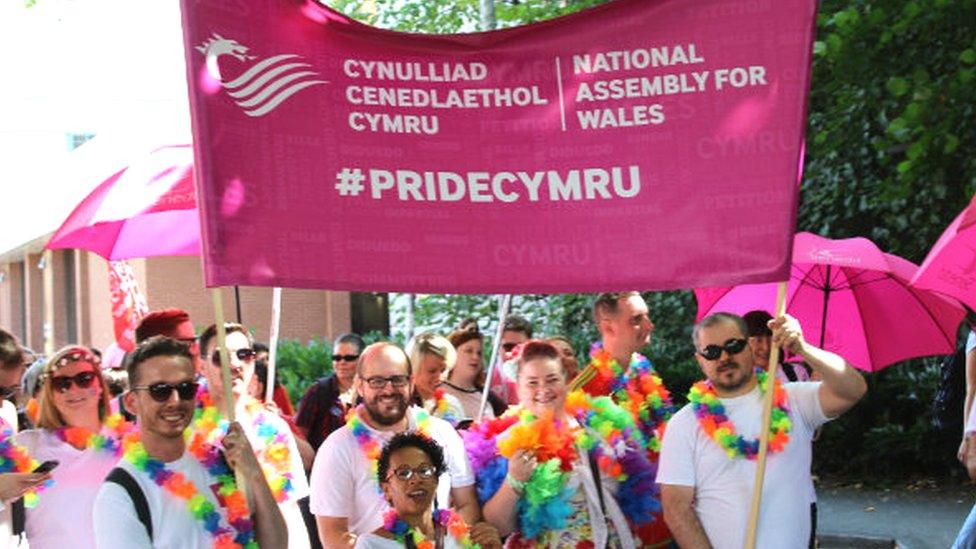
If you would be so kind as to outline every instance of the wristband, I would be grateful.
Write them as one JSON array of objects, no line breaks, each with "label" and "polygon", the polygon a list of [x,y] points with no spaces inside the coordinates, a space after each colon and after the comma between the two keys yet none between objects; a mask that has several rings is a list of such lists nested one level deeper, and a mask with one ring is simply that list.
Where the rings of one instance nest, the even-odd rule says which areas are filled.
[{"label": "wristband", "polygon": [[506,481],[513,490],[519,494],[522,494],[524,491],[526,482],[517,480],[513,477],[509,471],[505,478]]}]

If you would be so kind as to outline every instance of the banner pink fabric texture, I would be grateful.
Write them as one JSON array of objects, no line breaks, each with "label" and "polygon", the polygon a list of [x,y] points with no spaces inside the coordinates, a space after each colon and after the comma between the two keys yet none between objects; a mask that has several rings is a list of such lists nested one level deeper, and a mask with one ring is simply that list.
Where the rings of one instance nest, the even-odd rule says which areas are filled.
[{"label": "banner pink fabric texture", "polygon": [[787,279],[795,218],[815,13],[814,0],[620,0],[570,16],[518,28],[466,35],[432,36],[371,29],[315,3],[269,0],[240,3],[183,0],[184,29],[190,86],[206,281],[209,286],[236,284],[381,291],[481,293],[583,292],[727,285]]}]

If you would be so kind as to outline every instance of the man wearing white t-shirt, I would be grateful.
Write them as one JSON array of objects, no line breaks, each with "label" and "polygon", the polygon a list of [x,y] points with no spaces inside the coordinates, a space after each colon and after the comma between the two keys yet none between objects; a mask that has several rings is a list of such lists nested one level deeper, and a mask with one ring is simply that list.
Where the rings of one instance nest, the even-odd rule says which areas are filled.
[{"label": "man wearing white t-shirt", "polygon": [[[290,475],[291,489],[278,504],[289,530],[289,540],[288,549],[310,549],[309,537],[298,501],[309,495],[308,481],[295,438],[288,425],[278,414],[264,408],[262,403],[248,395],[247,388],[254,375],[256,354],[250,332],[242,324],[226,323],[225,345],[227,349],[232,377],[232,391],[235,398],[235,416],[244,429],[252,447],[256,450],[259,462],[267,470],[273,470],[274,466],[265,452],[266,437],[259,434],[259,428],[265,425],[270,426],[283,440],[288,452],[287,469],[277,473]],[[200,372],[206,380],[210,398],[223,415],[228,409],[224,403],[224,394],[219,354],[217,346],[216,325],[211,325],[202,332],[199,339],[199,347],[201,351]]]},{"label": "man wearing white t-shirt", "polygon": [[357,364],[356,388],[364,403],[356,410],[360,431],[358,439],[348,424],[333,432],[320,447],[313,466],[311,479],[312,493],[310,507],[317,520],[319,535],[324,547],[334,548],[354,545],[356,536],[375,531],[383,526],[383,514],[390,509],[379,488],[372,460],[367,457],[365,448],[373,444],[380,448],[397,433],[418,429],[426,432],[443,447],[449,473],[440,479],[437,491],[437,501],[440,508],[453,507],[470,526],[481,520],[474,477],[461,438],[447,421],[428,416],[419,408],[408,406],[412,392],[410,361],[403,350],[391,343],[382,342],[368,346],[361,355]]},{"label": "man wearing white t-shirt", "polygon": [[[231,531],[235,529],[228,521],[225,500],[217,496],[220,484],[194,455],[187,451],[183,433],[193,417],[197,386],[192,358],[187,344],[158,335],[139,345],[127,360],[127,371],[132,389],[125,396],[127,408],[136,414],[141,443],[149,459],[161,463],[164,469],[173,475],[181,475],[190,483],[174,492],[175,483],[161,485],[150,476],[147,465],[137,465],[126,457],[108,477],[113,479],[119,469],[129,484],[126,488],[117,480],[105,480],[96,497],[93,511],[95,538],[99,549],[166,548],[199,549],[214,547],[214,540],[209,529],[188,506],[186,497],[202,496],[219,514],[219,527]],[[287,544],[288,530],[251,447],[239,424],[233,422],[220,443],[227,463],[247,484],[255,539],[261,547],[281,547]],[[192,496],[187,495],[189,487],[196,493]]]},{"label": "man wearing white t-shirt", "polygon": [[[812,454],[811,439],[816,428],[850,409],[866,392],[866,382],[842,357],[807,344],[796,319],[787,314],[769,322],[773,343],[798,355],[822,377],[822,382],[783,383],[792,428],[784,448],[768,453],[757,536],[757,548],[795,548],[808,546],[810,539],[810,505],[814,490],[810,473]],[[736,451],[733,458],[701,426],[708,418],[696,416],[695,404],[689,403],[670,419],[662,445],[657,481],[661,485],[665,519],[679,545],[684,549],[709,548],[740,548],[744,545],[757,462]],[[755,371],[755,358],[746,341],[747,329],[742,317],[726,313],[717,313],[704,318],[692,331],[697,360],[707,380],[700,386],[703,390],[714,391],[735,431],[748,443],[758,439],[762,420],[762,396]]]}]

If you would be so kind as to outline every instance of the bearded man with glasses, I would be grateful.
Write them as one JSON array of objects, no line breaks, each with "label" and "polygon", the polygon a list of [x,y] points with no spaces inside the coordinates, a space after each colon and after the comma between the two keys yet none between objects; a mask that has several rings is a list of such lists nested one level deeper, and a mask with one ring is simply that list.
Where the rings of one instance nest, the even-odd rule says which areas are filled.
[{"label": "bearded man with glasses", "polygon": [[[261,547],[281,547],[287,545],[288,531],[268,484],[263,481],[261,468],[239,423],[230,424],[226,434],[216,439],[220,449],[208,445],[187,447],[183,433],[193,418],[198,387],[188,345],[173,339],[157,335],[139,345],[127,358],[127,369],[132,388],[125,396],[128,407],[136,413],[139,429],[138,439],[127,435],[125,457],[102,484],[94,503],[94,535],[97,547],[105,549],[164,547],[200,548],[216,546],[215,532],[218,528],[232,536],[241,532],[240,523],[231,523],[226,491],[219,494],[215,487],[225,487],[214,474],[219,472],[240,473],[237,477],[245,480],[251,497],[250,518],[253,522],[253,537]],[[199,504],[188,506],[187,501],[201,497],[212,507],[211,513],[204,513],[213,523],[202,520],[196,511],[202,508]],[[211,449],[198,456],[201,446]]]},{"label": "bearded man with glasses", "polygon": [[357,364],[355,387],[362,402],[350,415],[347,424],[330,435],[317,453],[311,476],[312,493],[310,510],[316,515],[320,540],[324,547],[333,548],[353,545],[357,536],[375,531],[383,526],[383,515],[390,508],[381,491],[377,476],[378,457],[385,443],[398,433],[414,431],[436,440],[443,446],[447,465],[447,474],[440,478],[436,490],[439,508],[452,507],[458,511],[469,525],[481,521],[474,476],[461,438],[448,422],[429,415],[424,409],[409,405],[413,391],[411,363],[405,352],[395,344],[383,342],[367,346]]},{"label": "bearded man with glasses", "polygon": [[[254,374],[256,354],[253,348],[253,337],[244,325],[233,323],[225,323],[225,343],[230,363],[235,414],[252,446],[269,482],[276,490],[275,496],[288,527],[288,549],[306,549],[310,547],[310,539],[302,514],[299,501],[309,496],[309,487],[297,441],[288,424],[276,411],[248,394],[247,389]],[[219,350],[217,344],[216,325],[210,325],[200,336],[199,344],[203,359],[202,374],[205,380],[205,386],[200,398],[202,406],[215,406],[221,415],[226,417],[228,406],[225,402]]]},{"label": "bearded man with glasses", "polygon": [[867,390],[863,377],[842,357],[806,343],[798,320],[786,314],[769,322],[773,344],[801,357],[821,376],[822,382],[770,383],[766,372],[756,370],[756,359],[747,341],[748,327],[740,316],[719,312],[703,319],[693,330],[696,358],[706,379],[693,385],[687,404],[670,419],[663,441],[657,479],[661,486],[665,520],[681,548],[739,548],[744,545],[755,476],[765,390],[773,390],[774,402],[756,547],[813,547],[810,506],[815,494],[810,472],[812,456],[811,440],[817,427],[851,409]]}]

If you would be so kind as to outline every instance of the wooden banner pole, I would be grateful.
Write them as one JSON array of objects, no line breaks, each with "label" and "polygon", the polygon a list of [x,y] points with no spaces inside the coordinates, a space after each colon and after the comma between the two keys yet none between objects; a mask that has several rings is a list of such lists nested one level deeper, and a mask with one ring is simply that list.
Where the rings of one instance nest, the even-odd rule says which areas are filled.
[{"label": "wooden banner pole", "polygon": [[[755,548],[765,470],[768,443],[775,382],[779,359],[780,350],[778,346],[773,345],[770,351],[769,362],[767,368],[767,377],[768,385],[763,396],[763,417],[759,443],[759,452],[757,458],[757,465],[745,547],[747,549]],[[787,289],[787,282],[780,282],[777,287],[776,310],[774,317],[778,318],[785,313],[785,301]]]}]

